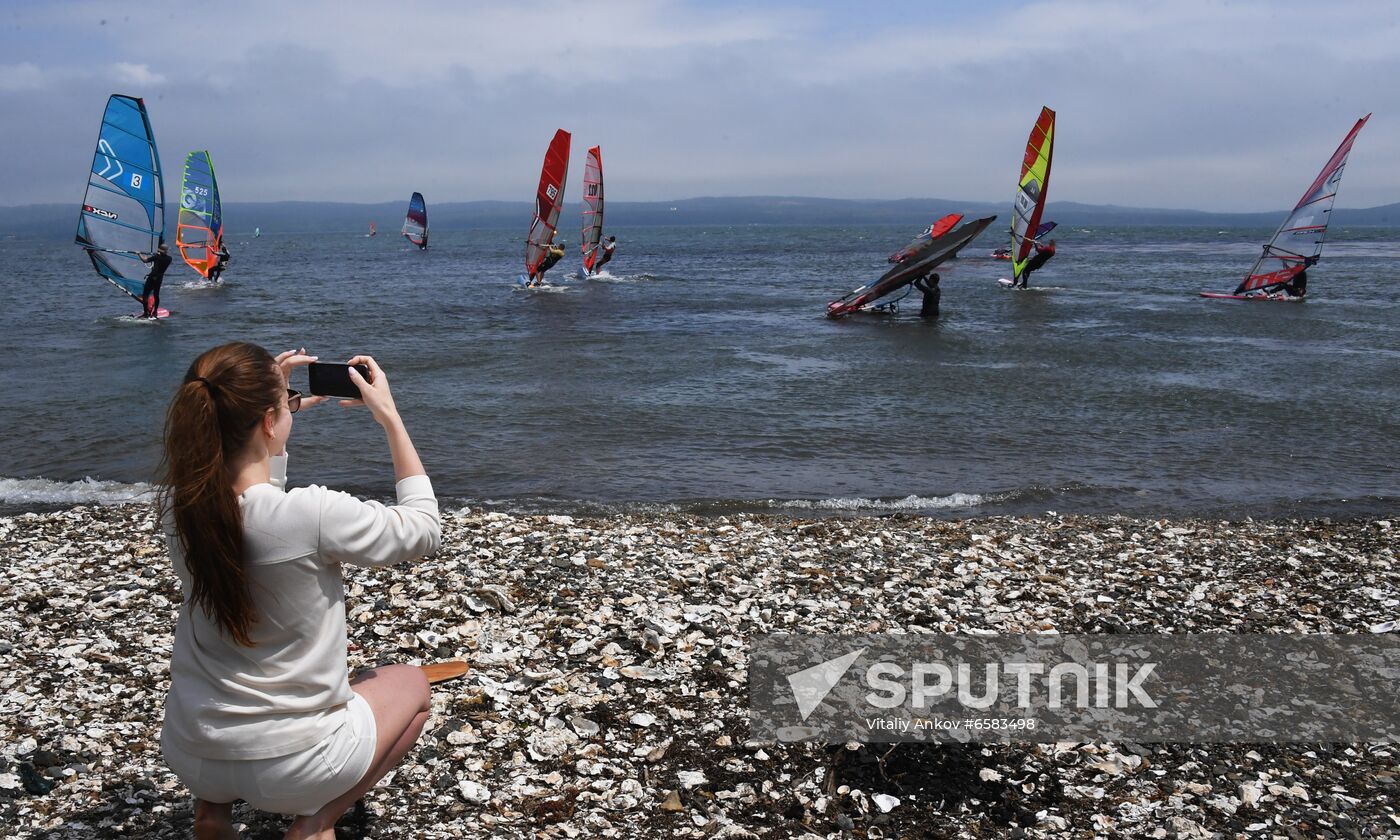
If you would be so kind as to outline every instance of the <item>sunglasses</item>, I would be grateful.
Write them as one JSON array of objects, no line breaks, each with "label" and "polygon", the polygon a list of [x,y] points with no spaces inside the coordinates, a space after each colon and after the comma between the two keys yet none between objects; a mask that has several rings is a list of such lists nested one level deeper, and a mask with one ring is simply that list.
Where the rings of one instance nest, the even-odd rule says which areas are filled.
[{"label": "sunglasses", "polygon": [[[286,389],[287,395],[288,412],[292,414],[297,412],[301,406],[302,396],[301,392],[290,388]],[[263,421],[260,419],[253,422],[252,427]],[[268,409],[269,412],[274,409]]]}]

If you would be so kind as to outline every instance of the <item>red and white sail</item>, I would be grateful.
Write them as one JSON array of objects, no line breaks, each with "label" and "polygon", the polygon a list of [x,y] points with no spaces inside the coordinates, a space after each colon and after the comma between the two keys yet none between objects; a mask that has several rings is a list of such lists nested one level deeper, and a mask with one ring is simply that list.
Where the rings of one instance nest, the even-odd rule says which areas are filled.
[{"label": "red and white sail", "polygon": [[1277,286],[1289,281],[1305,267],[1305,261],[1313,261],[1320,256],[1336,195],[1346,162],[1356,137],[1369,118],[1369,114],[1358,120],[1269,242],[1245,279],[1235,291],[1236,295]]},{"label": "red and white sail", "polygon": [[583,184],[583,205],[581,239],[581,245],[584,269],[590,274],[601,255],[601,245],[604,217],[604,194],[600,147],[595,146],[588,149]]},{"label": "red and white sail", "polygon": [[525,264],[528,276],[534,277],[545,257],[547,248],[553,241],[564,199],[564,191],[570,152],[571,134],[560,128],[554,136],[545,155],[535,201],[535,209],[527,239],[525,254]]}]

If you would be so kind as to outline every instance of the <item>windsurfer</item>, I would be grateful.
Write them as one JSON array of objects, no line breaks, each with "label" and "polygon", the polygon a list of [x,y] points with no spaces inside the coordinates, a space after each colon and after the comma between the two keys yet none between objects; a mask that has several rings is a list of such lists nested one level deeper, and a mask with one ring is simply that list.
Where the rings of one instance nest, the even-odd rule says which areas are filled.
[{"label": "windsurfer", "polygon": [[225,245],[221,243],[219,250],[216,255],[217,259],[215,264],[210,270],[208,278],[211,283],[216,283],[221,282],[221,277],[226,265],[230,260],[230,255]]},{"label": "windsurfer", "polygon": [[1313,256],[1304,259],[1302,267],[1292,278],[1282,284],[1281,289],[1287,296],[1297,298],[1305,297],[1307,286],[1307,269],[1317,263],[1319,257]]},{"label": "windsurfer", "polygon": [[914,287],[922,293],[922,301],[920,312],[920,318],[938,318],[941,293],[939,285],[941,276],[937,273],[932,273],[924,277],[916,278],[913,282]]},{"label": "windsurfer", "polygon": [[545,273],[562,259],[565,254],[565,250],[563,240],[558,243],[554,243],[548,246],[545,257],[539,265],[531,279],[532,286],[542,282]]},{"label": "windsurfer", "polygon": [[159,307],[159,296],[164,274],[172,262],[167,245],[162,241],[158,246],[157,252],[153,254],[140,254],[139,256],[143,263],[151,264],[152,268],[146,277],[141,296],[144,307],[143,317],[154,319],[158,317]]},{"label": "windsurfer", "polygon": [[606,242],[603,246],[601,256],[593,269],[594,274],[601,271],[602,267],[612,259],[616,248],[616,236],[609,236]]},{"label": "windsurfer", "polygon": [[1044,266],[1056,253],[1056,240],[1052,240],[1045,245],[1035,244],[1035,255],[1028,260],[1020,275],[1018,285],[1022,288],[1027,288],[1029,275],[1034,271]]}]

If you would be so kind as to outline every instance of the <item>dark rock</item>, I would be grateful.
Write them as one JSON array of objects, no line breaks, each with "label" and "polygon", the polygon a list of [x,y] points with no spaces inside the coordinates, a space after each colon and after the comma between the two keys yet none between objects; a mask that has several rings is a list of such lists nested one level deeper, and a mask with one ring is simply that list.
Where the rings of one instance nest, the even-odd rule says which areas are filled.
[{"label": "dark rock", "polygon": [[53,782],[45,778],[28,761],[20,764],[17,771],[24,789],[29,793],[36,796],[48,794],[53,786]]}]

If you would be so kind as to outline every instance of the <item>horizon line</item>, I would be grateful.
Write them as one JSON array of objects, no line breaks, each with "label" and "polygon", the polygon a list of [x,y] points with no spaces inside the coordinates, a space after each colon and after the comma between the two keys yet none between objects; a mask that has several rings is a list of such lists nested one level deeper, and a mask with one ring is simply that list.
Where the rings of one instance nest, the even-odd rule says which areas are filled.
[{"label": "horizon line", "polygon": [[[955,205],[976,205],[997,206],[1004,202],[983,200],[959,200],[931,197],[873,198],[843,198],[809,195],[786,195],[756,194],[752,195],[707,195],[665,199],[614,200],[609,203],[638,205],[645,204],[660,205],[700,201],[743,200],[776,200],[838,202],[854,204],[921,202]],[[1196,213],[1206,215],[1249,215],[1287,212],[1288,208],[1276,208],[1257,210],[1204,210],[1195,208],[1149,207],[1109,203],[1095,203],[1065,199],[1048,201],[1046,207],[1056,204],[1127,211],[1183,213]],[[272,199],[224,201],[220,203],[236,205],[269,204],[309,204],[363,206],[405,203],[406,199],[395,199],[372,201],[357,201],[330,199]],[[529,200],[509,199],[471,199],[433,202],[438,205],[500,204],[529,206]],[[76,201],[31,202],[12,205],[0,205],[0,210],[20,210],[32,207],[67,207],[82,204],[80,199]],[[1380,209],[1400,205],[1400,201],[1365,207],[1348,207],[1336,206],[1335,210],[1363,211]]]}]

